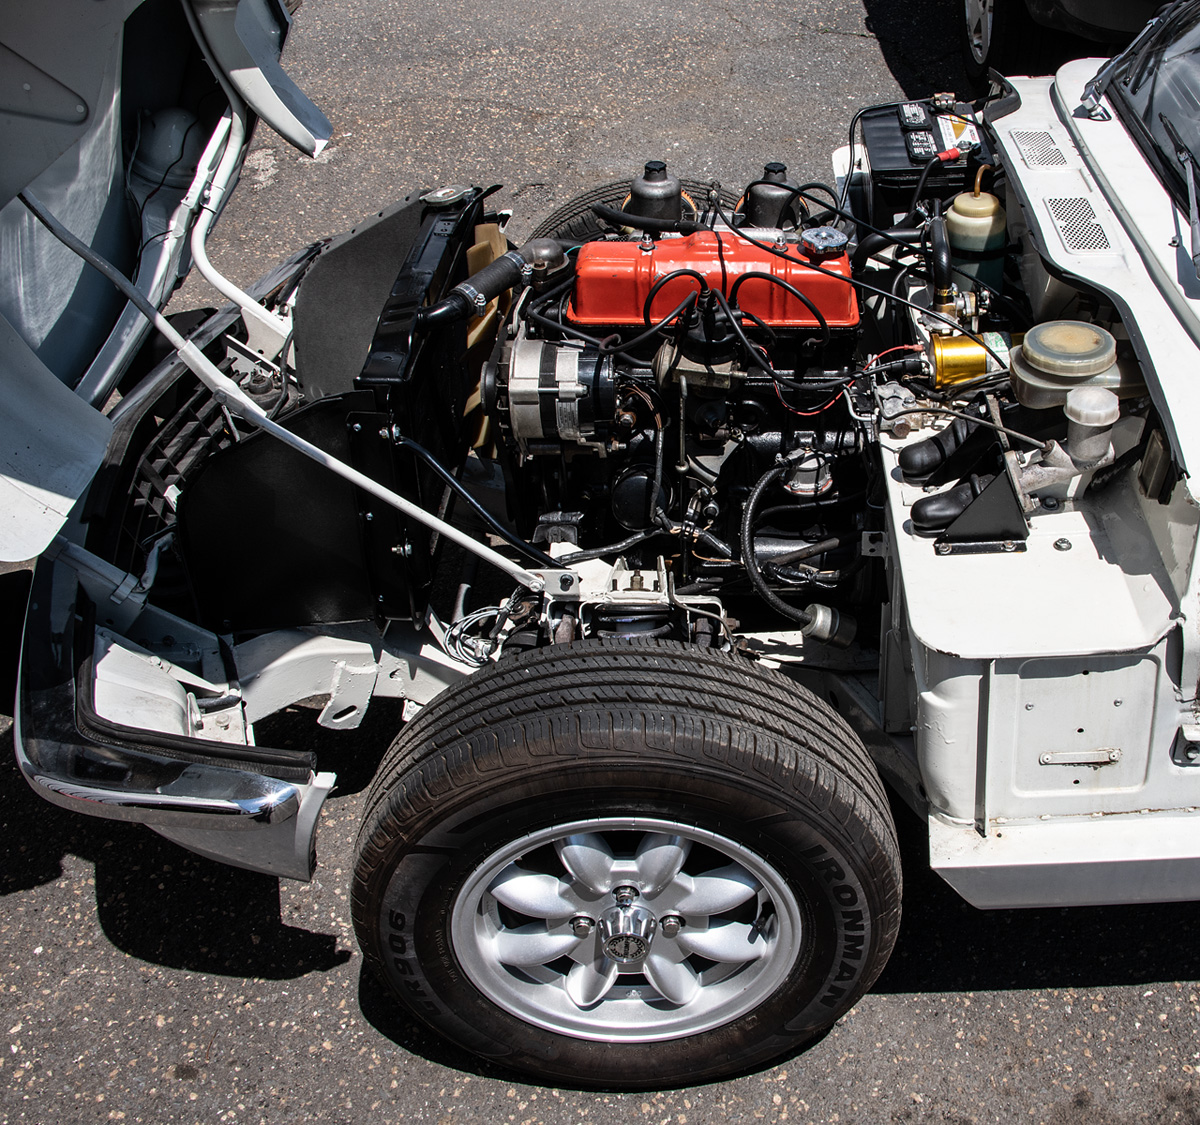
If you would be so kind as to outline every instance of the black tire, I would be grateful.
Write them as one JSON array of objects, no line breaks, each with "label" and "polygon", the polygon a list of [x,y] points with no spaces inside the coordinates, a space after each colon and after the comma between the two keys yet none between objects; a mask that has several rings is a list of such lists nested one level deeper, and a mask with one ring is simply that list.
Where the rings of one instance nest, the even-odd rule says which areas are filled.
[{"label": "black tire", "polygon": [[[961,29],[961,46],[964,65],[968,76],[980,89],[986,82],[988,70],[994,69],[1005,75],[1038,72],[1045,53],[1042,45],[1053,32],[1037,27],[1029,13],[1024,0],[990,0],[990,5],[978,0],[959,0],[963,10]],[[990,30],[984,8],[991,6]]]},{"label": "black tire", "polygon": [[[610,228],[590,211],[593,203],[620,209],[630,194],[630,181],[623,180],[603,184],[569,201],[558,208],[539,224],[530,237],[546,237],[575,240],[581,243],[605,233]],[[684,218],[694,218],[695,214],[686,197],[702,212],[706,208],[710,183],[698,180],[685,179],[680,182],[684,194]],[[730,214],[739,198],[722,189],[720,195],[722,208]]]},{"label": "black tire", "polygon": [[[786,1055],[833,1024],[873,982],[891,953],[900,920],[901,874],[894,827],[879,776],[858,739],[830,708],[792,681],[735,658],[665,642],[586,642],[520,655],[450,688],[423,710],[397,739],[376,776],[358,842],[352,906],[358,938],[371,968],[416,1016],[464,1048],[545,1081],[620,1088],[645,1088],[713,1080]],[[800,943],[794,955],[742,966],[741,989],[764,989],[760,1004],[717,1026],[655,1042],[580,1037],[530,1023],[502,1007],[471,980],[471,941],[457,943],[452,917],[460,893],[494,857],[528,833],[616,816],[631,825],[666,821],[703,843],[687,854],[690,865],[711,832],[739,862],[762,861],[765,880],[780,877],[779,906],[748,905],[766,945],[787,926],[768,912],[798,907]],[[687,1003],[660,1015],[634,991],[639,1018],[685,1020]],[[603,1030],[604,1000],[579,1017]],[[769,992],[755,972],[778,974]],[[718,1021],[727,1010],[719,1006],[700,1015]],[[606,842],[624,834],[606,825]]]}]

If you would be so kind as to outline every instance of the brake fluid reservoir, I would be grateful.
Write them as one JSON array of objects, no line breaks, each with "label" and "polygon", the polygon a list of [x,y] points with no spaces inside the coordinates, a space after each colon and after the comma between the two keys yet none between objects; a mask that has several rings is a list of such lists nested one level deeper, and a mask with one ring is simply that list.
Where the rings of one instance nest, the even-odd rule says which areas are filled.
[{"label": "brake fluid reservoir", "polygon": [[1014,347],[1010,356],[1010,375],[1016,398],[1026,407],[1041,409],[1064,405],[1071,390],[1077,387],[1102,387],[1114,391],[1119,398],[1141,397],[1147,391],[1135,358],[1118,358],[1116,340],[1104,327],[1087,322],[1062,320],[1043,322],[1028,330],[1020,347]]},{"label": "brake fluid reservoir", "polygon": [[956,197],[945,216],[947,230],[952,251],[952,263],[958,273],[974,278],[995,289],[1000,287],[1003,271],[1003,253],[1006,240],[1006,216],[998,198],[989,192],[963,192]]}]

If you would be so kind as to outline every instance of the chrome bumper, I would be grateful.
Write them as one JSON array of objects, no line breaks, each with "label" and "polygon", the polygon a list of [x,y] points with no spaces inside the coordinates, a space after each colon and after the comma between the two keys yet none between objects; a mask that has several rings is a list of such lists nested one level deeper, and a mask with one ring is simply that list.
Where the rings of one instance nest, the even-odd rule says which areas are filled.
[{"label": "chrome bumper", "polygon": [[[253,747],[229,747],[120,728],[96,720],[90,706],[90,685],[78,673],[91,667],[76,641],[91,628],[82,595],[72,570],[42,559],[34,576],[26,622],[14,722],[16,758],[23,774],[38,794],[58,806],[93,816],[143,824],[194,852],[243,868],[308,881],[315,868],[315,832],[320,809],[336,778],[333,774],[313,772],[305,756]],[[241,760],[220,761],[240,752]]]}]

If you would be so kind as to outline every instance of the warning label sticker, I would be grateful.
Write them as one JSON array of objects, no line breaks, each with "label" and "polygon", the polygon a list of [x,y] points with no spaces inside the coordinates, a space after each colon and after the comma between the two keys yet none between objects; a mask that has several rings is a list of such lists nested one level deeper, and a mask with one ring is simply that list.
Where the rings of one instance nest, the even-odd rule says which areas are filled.
[{"label": "warning label sticker", "polygon": [[943,149],[959,146],[960,142],[971,142],[977,147],[980,142],[979,133],[975,125],[960,116],[938,115],[936,121]]}]

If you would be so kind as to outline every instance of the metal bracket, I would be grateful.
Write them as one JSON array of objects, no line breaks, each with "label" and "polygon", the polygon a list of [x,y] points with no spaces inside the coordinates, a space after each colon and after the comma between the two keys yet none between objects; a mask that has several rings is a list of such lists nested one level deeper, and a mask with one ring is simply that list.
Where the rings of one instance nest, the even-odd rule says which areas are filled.
[{"label": "metal bracket", "polygon": [[1023,553],[1028,549],[1024,541],[1016,540],[948,541],[943,538],[934,542],[934,552],[940,556],[959,555],[971,555],[1005,553]]},{"label": "metal bracket", "polygon": [[1086,766],[1100,766],[1114,764],[1121,760],[1122,752],[1119,748],[1103,748],[1094,750],[1049,752],[1041,754],[1038,761],[1043,765]]},{"label": "metal bracket", "polygon": [[864,531],[861,537],[861,554],[865,557],[887,557],[890,552],[890,546],[889,539],[886,533],[881,531]]}]

